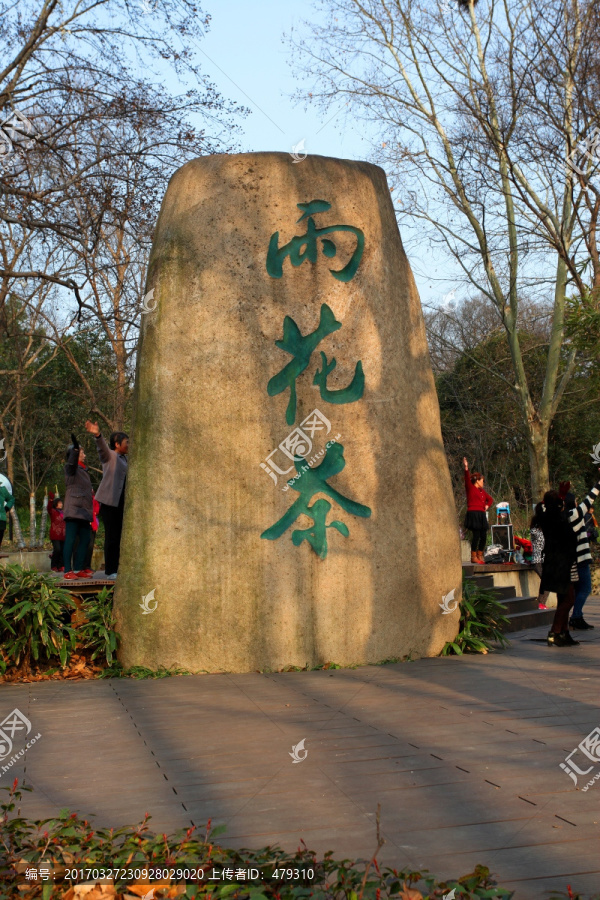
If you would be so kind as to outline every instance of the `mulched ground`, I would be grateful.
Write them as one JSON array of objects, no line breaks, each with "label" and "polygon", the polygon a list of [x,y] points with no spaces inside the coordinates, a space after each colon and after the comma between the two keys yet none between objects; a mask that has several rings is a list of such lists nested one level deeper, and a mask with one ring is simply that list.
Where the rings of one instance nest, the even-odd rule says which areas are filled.
[{"label": "mulched ground", "polygon": [[45,666],[35,667],[29,671],[22,665],[7,672],[0,676],[0,683],[29,683],[53,680],[57,681],[91,679],[98,677],[105,667],[91,660],[91,653],[83,650],[79,650],[72,656],[68,665],[63,668],[59,666]]}]

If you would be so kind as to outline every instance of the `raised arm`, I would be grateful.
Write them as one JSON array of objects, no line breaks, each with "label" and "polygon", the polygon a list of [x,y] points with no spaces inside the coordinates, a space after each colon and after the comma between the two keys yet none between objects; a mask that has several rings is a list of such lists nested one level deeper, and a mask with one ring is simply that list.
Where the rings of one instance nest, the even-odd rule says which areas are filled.
[{"label": "raised arm", "polygon": [[69,453],[65,467],[65,474],[70,477],[74,476],[76,474],[78,465],[79,457],[79,445],[71,449]]},{"label": "raised arm", "polygon": [[569,521],[573,524],[581,520],[582,524],[586,513],[589,512],[600,492],[600,481],[598,481],[596,485],[592,488],[587,496],[573,509],[569,515]]},{"label": "raised arm", "polygon": [[468,497],[471,488],[470,475],[467,458],[463,458],[464,478],[465,489]]},{"label": "raised arm", "polygon": [[85,422],[85,427],[88,432],[94,436],[100,460],[102,464],[106,464],[110,461],[111,455],[115,451],[111,451],[104,438],[101,434],[100,429],[97,423],[93,423],[89,420]]},{"label": "raised arm", "polygon": [[103,464],[107,464],[110,460],[111,456],[115,454],[115,451],[111,450],[108,446],[102,434],[98,434],[95,438],[96,442],[96,445],[100,459]]}]

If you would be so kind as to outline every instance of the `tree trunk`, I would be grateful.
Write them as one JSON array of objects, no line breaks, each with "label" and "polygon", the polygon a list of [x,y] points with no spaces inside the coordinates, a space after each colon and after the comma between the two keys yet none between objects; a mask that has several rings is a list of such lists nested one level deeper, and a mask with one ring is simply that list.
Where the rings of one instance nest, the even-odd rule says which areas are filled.
[{"label": "tree trunk", "polygon": [[48,512],[48,489],[46,488],[44,494],[40,528],[38,539],[38,548],[43,549],[45,540]]},{"label": "tree trunk", "polygon": [[24,549],[26,545],[23,538],[21,529],[18,517],[16,512],[16,508],[14,507],[10,510],[11,520],[14,526],[14,534],[16,543],[19,550]]},{"label": "tree trunk", "polygon": [[549,488],[548,445],[548,427],[538,423],[529,423],[528,445],[533,506],[542,500],[544,494]]},{"label": "tree trunk", "polygon": [[116,376],[117,384],[114,420],[115,429],[120,430],[124,428],[126,401],[126,388],[127,384],[126,363],[126,357],[124,345],[122,342],[117,343],[115,355],[116,357]]},{"label": "tree trunk", "polygon": [[29,545],[30,549],[34,549],[36,545],[36,506],[35,493],[30,493],[30,502],[29,506],[30,510],[30,526]]}]

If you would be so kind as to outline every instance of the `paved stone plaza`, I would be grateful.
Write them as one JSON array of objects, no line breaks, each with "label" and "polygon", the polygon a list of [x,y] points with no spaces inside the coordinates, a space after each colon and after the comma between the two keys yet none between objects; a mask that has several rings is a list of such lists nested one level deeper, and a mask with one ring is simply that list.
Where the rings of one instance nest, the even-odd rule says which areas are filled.
[{"label": "paved stone plaza", "polygon": [[[491,655],[428,659],[379,667],[281,674],[209,675],[146,681],[119,680],[1,686],[2,716],[17,706],[42,736],[19,767],[2,776],[2,784],[24,776],[35,792],[24,796],[22,814],[47,817],[66,806],[92,816],[99,825],[135,823],[149,810],[154,830],[167,831],[211,821],[228,825],[222,842],[237,847],[259,847],[275,842],[292,851],[302,837],[310,848],[346,856],[370,856],[375,847],[375,811],[379,802],[385,843],[379,858],[385,863],[429,869],[439,877],[458,877],[480,863],[490,866],[502,884],[516,890],[515,900],[542,900],[550,889],[566,891],[567,884],[584,893],[600,890],[598,843],[600,782],[582,793],[558,765],[600,721],[597,703],[600,636],[600,600],[592,598],[587,606],[596,630],[583,635],[581,648],[551,648],[530,639],[545,636],[545,629],[516,633],[508,651]],[[308,754],[302,763],[292,763],[291,749],[304,738]]]}]

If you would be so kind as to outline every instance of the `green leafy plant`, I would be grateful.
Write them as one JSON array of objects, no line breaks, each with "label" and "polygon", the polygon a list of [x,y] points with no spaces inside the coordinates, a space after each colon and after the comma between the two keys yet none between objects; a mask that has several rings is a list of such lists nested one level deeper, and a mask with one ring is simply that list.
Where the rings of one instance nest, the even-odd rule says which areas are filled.
[{"label": "green leafy plant", "polygon": [[498,601],[493,593],[479,586],[473,581],[463,579],[462,598],[460,605],[460,615],[459,632],[454,641],[447,642],[440,655],[461,654],[466,652],[485,653],[492,649],[492,643],[496,642],[503,646],[507,646],[509,642],[501,630],[509,621],[504,614],[504,606]]},{"label": "green leafy plant", "polygon": [[2,648],[4,671],[7,665],[16,666],[22,665],[24,673],[30,672],[32,662],[49,662],[57,658],[62,666],[66,665],[75,647],[75,632],[68,622],[71,612],[76,606],[68,592],[58,586],[52,576],[16,565],[8,565],[0,569],[0,644]]},{"label": "green leafy plant", "polygon": [[78,632],[83,648],[90,650],[92,661],[102,654],[105,658],[108,666],[112,665],[120,637],[114,630],[115,621],[113,611],[113,588],[104,587],[97,595],[84,601],[83,610],[86,621],[78,627]]},{"label": "green leafy plant", "polygon": [[[55,900],[66,895],[70,887],[87,878],[71,879],[73,869],[93,870],[109,867],[120,870],[112,888],[119,897],[128,896],[127,885],[145,884],[146,889],[157,884],[155,897],[211,898],[215,900],[271,900],[385,900],[393,897],[420,900],[439,900],[454,887],[456,900],[510,900],[514,892],[497,886],[486,867],[477,865],[473,872],[454,881],[439,881],[428,873],[378,866],[376,856],[382,842],[377,832],[377,851],[368,861],[335,860],[330,851],[320,858],[303,843],[293,855],[276,846],[239,850],[222,847],[214,840],[225,827],[212,828],[209,819],[204,836],[192,828],[169,835],[150,832],[148,814],[138,827],[95,828],[77,814],[64,809],[54,818],[32,821],[14,814],[22,794],[16,779],[0,807],[0,900],[8,900],[18,896],[25,900]],[[262,873],[262,880],[236,883],[222,878],[209,880],[214,871],[255,868]],[[154,867],[188,870],[194,874],[164,878],[150,882],[148,874],[135,877],[135,871]],[[26,868],[42,866],[50,871],[52,880],[45,882],[25,882]],[[282,872],[286,869],[313,870],[314,876],[309,880],[288,880]],[[185,889],[183,895],[174,888],[177,883]]]}]

